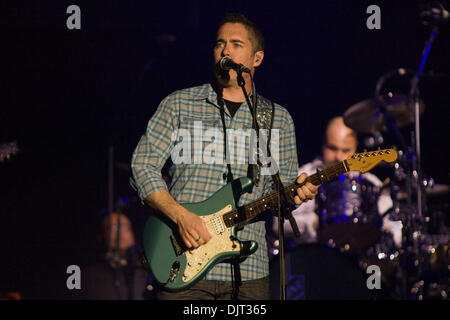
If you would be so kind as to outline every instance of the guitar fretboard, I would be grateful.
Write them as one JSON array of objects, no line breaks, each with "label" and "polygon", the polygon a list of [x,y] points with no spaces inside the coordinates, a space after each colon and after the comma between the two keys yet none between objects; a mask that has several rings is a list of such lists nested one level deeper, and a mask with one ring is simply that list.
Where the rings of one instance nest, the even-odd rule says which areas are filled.
[{"label": "guitar fretboard", "polygon": [[[267,195],[244,206],[236,209],[228,213],[223,216],[224,222],[227,227],[231,227],[236,226],[245,222],[249,222],[261,213],[267,210],[278,206],[278,193],[274,191]],[[296,189],[304,185],[309,182],[317,186],[337,178],[341,174],[349,171],[349,170],[345,160],[329,168],[325,169],[307,177],[303,183],[299,184],[295,182],[283,188],[288,200],[292,201],[296,194]]]}]

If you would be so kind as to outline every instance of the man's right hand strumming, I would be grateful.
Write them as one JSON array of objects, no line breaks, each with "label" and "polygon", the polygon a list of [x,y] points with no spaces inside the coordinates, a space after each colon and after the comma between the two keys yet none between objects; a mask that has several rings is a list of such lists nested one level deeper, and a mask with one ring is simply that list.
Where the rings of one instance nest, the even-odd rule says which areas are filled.
[{"label": "man's right hand strumming", "polygon": [[207,228],[205,221],[194,213],[181,206],[170,194],[167,190],[158,190],[149,195],[146,200],[149,205],[166,215],[174,222],[177,224],[180,235],[188,249],[194,249],[208,242],[212,238]]},{"label": "man's right hand strumming", "polygon": [[195,214],[187,210],[183,213],[178,215],[176,222],[179,228],[180,235],[188,248],[197,248],[210,240],[211,236],[208,231],[206,225],[205,221]]}]

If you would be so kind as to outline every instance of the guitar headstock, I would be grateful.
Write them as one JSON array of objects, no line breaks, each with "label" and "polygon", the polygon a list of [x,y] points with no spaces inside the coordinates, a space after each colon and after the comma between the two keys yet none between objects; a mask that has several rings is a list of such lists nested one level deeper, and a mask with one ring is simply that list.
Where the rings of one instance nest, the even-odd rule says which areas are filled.
[{"label": "guitar headstock", "polygon": [[358,153],[348,157],[346,160],[346,163],[349,170],[354,170],[359,171],[363,173],[368,171],[377,165],[382,161],[388,162],[389,163],[395,161],[397,158],[397,152],[393,149],[383,149],[385,150],[367,151],[369,152]]},{"label": "guitar headstock", "polygon": [[4,159],[8,159],[19,152],[19,149],[16,141],[0,145],[0,163],[4,161]]}]

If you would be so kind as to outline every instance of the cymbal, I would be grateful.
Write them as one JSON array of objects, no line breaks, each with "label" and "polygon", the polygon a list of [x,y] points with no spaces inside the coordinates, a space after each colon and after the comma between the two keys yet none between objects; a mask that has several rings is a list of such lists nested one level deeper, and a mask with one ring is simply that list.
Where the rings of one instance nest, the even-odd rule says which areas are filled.
[{"label": "cymbal", "polygon": [[[407,95],[399,94],[389,94],[380,99],[374,98],[361,101],[352,106],[343,113],[344,122],[347,126],[360,133],[373,134],[378,131],[386,131],[388,115],[389,116],[393,117],[396,121],[398,127],[400,128],[414,122],[414,111],[415,107],[414,102]],[[419,115],[423,114],[424,110],[424,105],[423,101],[419,99]]]},{"label": "cymbal", "polygon": [[441,184],[437,184],[433,186],[434,187],[424,189],[427,196],[436,196],[436,197],[445,195],[450,193],[450,187],[449,185]]}]

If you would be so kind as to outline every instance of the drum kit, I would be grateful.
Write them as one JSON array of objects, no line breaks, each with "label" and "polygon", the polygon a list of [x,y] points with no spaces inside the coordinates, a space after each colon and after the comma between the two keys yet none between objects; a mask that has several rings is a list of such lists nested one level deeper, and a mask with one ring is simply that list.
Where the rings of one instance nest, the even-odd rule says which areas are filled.
[{"label": "drum kit", "polygon": [[[348,176],[322,186],[317,197],[316,213],[320,216],[316,243],[295,244],[286,248],[287,299],[363,299],[448,300],[450,292],[450,212],[450,185],[438,184],[422,172],[420,138],[420,119],[425,111],[425,104],[419,95],[418,84],[427,55],[437,31],[434,26],[418,71],[413,71],[400,68],[387,73],[378,79],[374,97],[358,102],[343,113],[344,123],[363,137],[364,146],[369,149],[380,147],[389,139],[399,155],[397,161],[383,168],[388,174],[381,187],[372,184],[362,175],[354,177]],[[382,290],[366,290],[367,267],[377,265],[381,273]],[[380,211],[380,198],[387,195],[391,201],[388,209]],[[276,272],[279,264],[272,254],[271,270]],[[411,137],[405,140],[404,131],[409,131]],[[275,280],[271,288],[278,288]],[[408,90],[405,94],[405,82]],[[269,251],[273,248],[269,242]]]},{"label": "drum kit", "polygon": [[[421,116],[425,109],[425,103],[419,98],[416,106],[409,95],[388,93],[383,96],[380,95],[381,83],[395,76],[403,76],[411,74],[402,68],[381,77],[377,86],[376,98],[362,101],[354,105],[343,114],[344,122],[358,133],[373,136],[368,141],[372,142],[392,133],[398,149],[399,157],[385,187],[390,193],[393,203],[392,207],[386,214],[390,219],[400,221],[402,234],[400,246],[394,244],[391,237],[384,233],[360,257],[359,262],[364,268],[371,264],[376,264],[380,266],[385,283],[391,291],[389,296],[403,299],[448,299],[450,272],[449,241],[450,229],[446,218],[448,207],[447,199],[450,194],[450,186],[435,183],[433,178],[425,179],[417,160],[420,151],[416,148],[407,146],[399,129],[415,124],[417,118],[414,114]],[[418,130],[410,132],[413,137]],[[373,191],[371,196],[377,196]]]},{"label": "drum kit", "polygon": [[[399,157],[396,162],[384,168],[389,172],[384,182],[376,185],[363,174],[348,175],[320,187],[316,206],[319,222],[317,239],[316,243],[300,244],[291,241],[292,246],[287,248],[287,299],[372,299],[434,299],[447,300],[449,292],[450,268],[449,242],[450,238],[449,205],[450,185],[436,184],[432,178],[417,180],[425,175],[419,173],[413,148],[406,146],[399,130],[414,124],[414,104],[407,95],[389,92],[381,98],[379,93],[376,98],[363,100],[350,107],[343,115],[345,124],[366,138],[363,142],[367,148],[379,147],[392,132]],[[366,270],[369,265],[377,265],[381,270],[382,291],[366,290],[367,275]],[[406,70],[400,69],[382,77],[383,82],[390,77],[407,75]],[[416,198],[418,187],[422,190],[422,206],[427,209],[419,212]],[[389,209],[379,209],[382,197],[390,201]],[[279,265],[276,258],[272,257],[272,272],[276,272]],[[425,103],[419,99],[419,112],[421,116],[425,110]],[[276,280],[271,287],[277,288]]]}]

